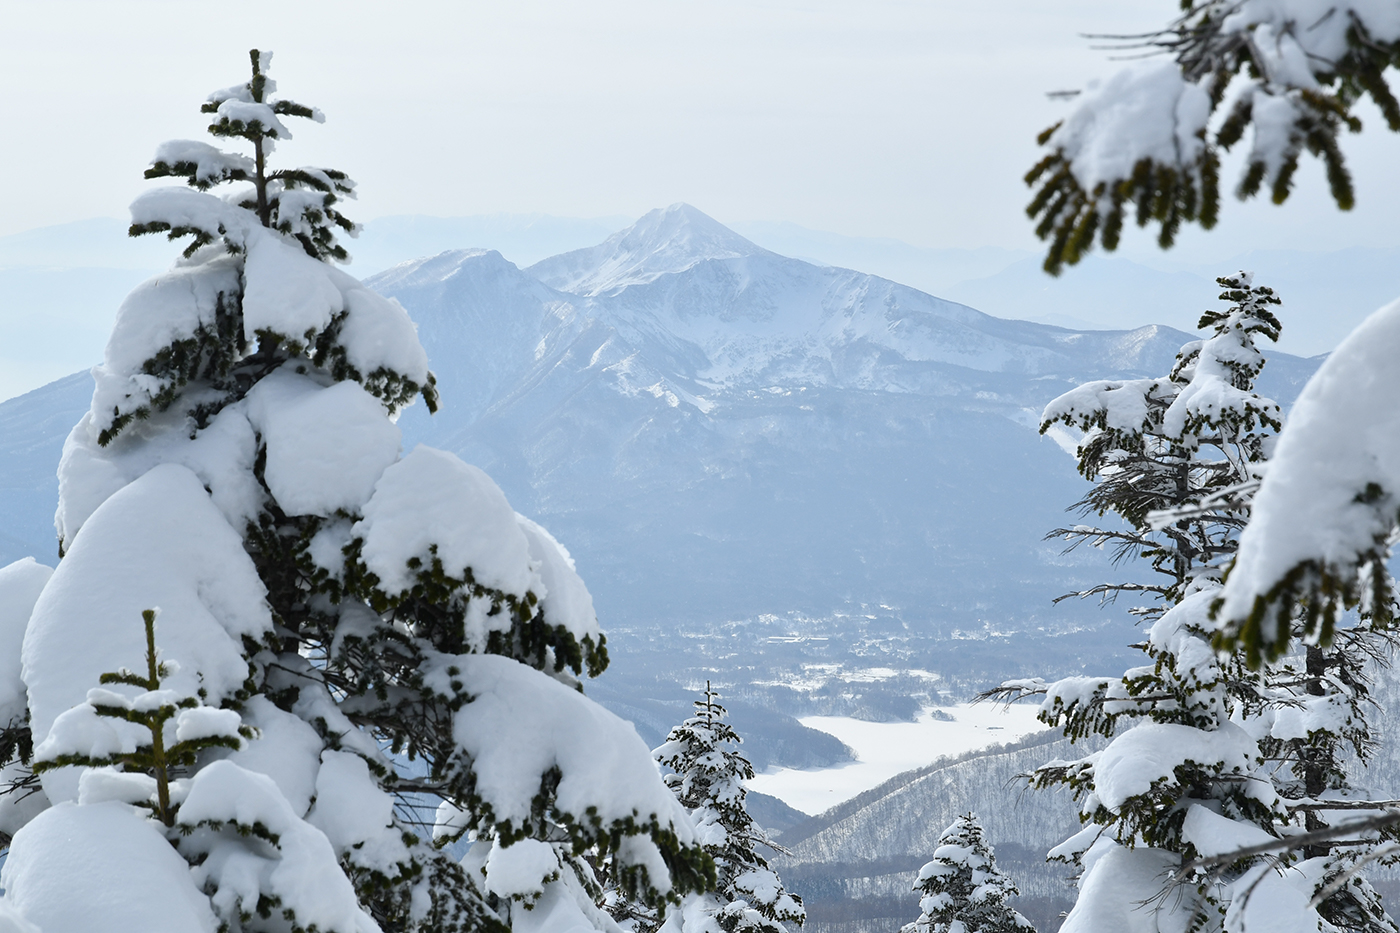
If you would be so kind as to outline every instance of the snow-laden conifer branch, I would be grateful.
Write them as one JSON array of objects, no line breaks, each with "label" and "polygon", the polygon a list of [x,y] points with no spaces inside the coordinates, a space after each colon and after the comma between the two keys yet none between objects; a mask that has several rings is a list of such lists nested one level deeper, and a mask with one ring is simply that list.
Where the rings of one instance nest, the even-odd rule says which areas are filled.
[{"label": "snow-laden conifer branch", "polygon": [[1354,188],[1340,147],[1340,134],[1362,129],[1353,109],[1364,98],[1379,106],[1391,131],[1400,130],[1400,107],[1385,78],[1400,61],[1400,20],[1392,0],[1341,2],[1330,0],[1204,0],[1185,4],[1185,12],[1160,31],[1128,40],[1161,56],[1135,62],[1077,97],[1071,113],[1037,138],[1048,151],[1026,176],[1026,183],[1038,189],[1026,212],[1037,222],[1036,234],[1050,243],[1044,265],[1052,275],[1075,263],[1098,242],[1108,251],[1116,248],[1129,215],[1141,226],[1156,224],[1160,246],[1170,248],[1183,222],[1213,228],[1219,213],[1221,156],[1250,134],[1246,165],[1236,193],[1246,199],[1266,188],[1275,204],[1288,198],[1301,155],[1306,150],[1323,161],[1333,199],[1343,211],[1354,205]]}]

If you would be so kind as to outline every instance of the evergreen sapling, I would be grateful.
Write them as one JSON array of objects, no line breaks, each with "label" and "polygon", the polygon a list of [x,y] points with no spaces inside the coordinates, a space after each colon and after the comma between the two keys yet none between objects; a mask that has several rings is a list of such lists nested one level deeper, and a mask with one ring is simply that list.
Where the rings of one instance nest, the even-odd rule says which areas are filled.
[{"label": "evergreen sapling", "polygon": [[751,763],[737,750],[742,740],[726,720],[726,711],[707,681],[703,700],[695,700],[696,714],[671,730],[665,743],[653,752],[656,760],[668,770],[664,780],[695,822],[698,840],[716,866],[718,885],[714,894],[697,895],[686,904],[677,923],[687,933],[722,930],[726,933],[784,933],[785,923],[800,927],[807,919],[800,896],[788,893],[766,859],[756,851],[761,846],[783,851],[747,813],[745,781],[755,777]]},{"label": "evergreen sapling", "polygon": [[960,817],[941,834],[933,858],[920,869],[914,890],[921,893],[919,918],[901,929],[901,933],[1035,933],[1032,924],[1005,902],[1019,893],[1011,879],[996,866],[994,853],[975,814],[970,813]]}]

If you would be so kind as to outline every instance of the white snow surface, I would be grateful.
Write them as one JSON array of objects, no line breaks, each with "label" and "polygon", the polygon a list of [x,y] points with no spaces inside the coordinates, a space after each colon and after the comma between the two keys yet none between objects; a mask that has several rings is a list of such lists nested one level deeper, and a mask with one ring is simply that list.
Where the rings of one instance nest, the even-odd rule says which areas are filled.
[{"label": "white snow surface", "polygon": [[416,326],[402,305],[395,299],[385,298],[342,271],[322,263],[322,270],[341,291],[347,315],[341,327],[339,341],[346,351],[348,362],[366,377],[381,369],[388,369],[408,377],[420,385],[425,384],[429,370],[427,354],[418,339]]},{"label": "white snow surface", "polygon": [[622,929],[607,915],[594,906],[569,873],[563,874],[559,880],[545,885],[543,893],[529,910],[513,905],[510,926],[513,933],[617,933],[622,933]]},{"label": "white snow surface", "polygon": [[243,719],[258,730],[258,736],[244,744],[243,749],[225,754],[227,758],[247,770],[265,774],[274,781],[297,815],[306,813],[315,794],[323,742],[314,729],[299,717],[282,710],[265,697],[260,695],[251,698],[243,704]]},{"label": "white snow surface", "polygon": [[35,604],[53,572],[51,568],[38,563],[30,556],[0,568],[0,728],[25,717],[27,709],[26,687],[21,678],[21,649],[25,631]]},{"label": "white snow surface", "polygon": [[29,922],[13,907],[4,899],[0,897],[0,933],[43,933],[39,929]]},{"label": "white snow surface", "polygon": [[249,828],[259,823],[278,837],[275,855],[269,855],[265,844],[256,840],[247,843],[239,834],[218,836],[209,844],[196,837],[188,845],[204,845],[209,857],[191,872],[199,886],[212,885],[217,889],[210,900],[221,915],[229,918],[235,909],[252,909],[261,893],[281,899],[283,909],[294,909],[299,925],[340,933],[378,933],[379,928],[359,906],[353,887],[341,868],[331,843],[321,831],[300,818],[270,777],[243,769],[230,761],[216,761],[195,774],[179,813],[178,825],[193,828],[205,823],[229,823]]},{"label": "white snow surface", "polygon": [[232,528],[242,528],[259,513],[267,496],[253,473],[258,441],[241,402],[222,410],[207,427],[191,440],[184,414],[172,409],[131,425],[104,448],[97,443],[96,415],[87,412],[69,434],[59,465],[59,503],[54,522],[60,539],[68,548],[91,514],[110,496],[160,463],[179,463],[195,473],[210,492],[213,502]]},{"label": "white snow surface", "polygon": [[1250,846],[1271,842],[1274,838],[1256,824],[1237,821],[1219,814],[1206,805],[1197,803],[1190,805],[1182,827],[1182,838],[1195,847],[1199,856],[1208,857],[1230,852]]},{"label": "white snow surface", "polygon": [[[41,788],[27,795],[13,793],[0,795],[0,833],[12,837],[22,827],[51,804]],[[0,770],[0,785],[8,784],[28,776],[29,768],[17,761],[12,761]]]},{"label": "white snow surface", "polygon": [[[1253,933],[1258,930],[1273,933],[1317,933],[1322,928],[1319,913],[1307,906],[1321,879],[1322,859],[1312,859],[1286,869],[1276,870],[1270,865],[1260,865],[1245,873],[1233,886],[1240,894],[1233,899],[1226,914],[1226,929],[1232,933]],[[1337,929],[1328,923],[1327,931]]]},{"label": "white snow surface", "polygon": [[1079,897],[1060,929],[1062,933],[1186,933],[1192,911],[1170,909],[1178,902],[1170,897],[1163,902],[1159,896],[1170,880],[1169,872],[1180,866],[1180,856],[1144,846],[1127,849],[1107,839],[1101,839],[1084,855],[1085,871],[1079,881]]},{"label": "white snow surface", "polygon": [[245,288],[243,299],[244,334],[250,345],[256,346],[258,332],[265,331],[278,334],[303,342],[324,330],[334,316],[344,310],[344,298],[327,273],[330,267],[309,255],[297,244],[272,231],[259,227],[250,227],[246,236]]},{"label": "white snow surface", "polygon": [[326,387],[285,367],[259,381],[246,397],[248,419],[266,444],[265,480],[276,501],[288,515],[316,515],[328,517],[340,510],[356,514],[369,498],[382,472],[398,458],[402,433],[387,417],[383,405],[356,383],[348,381]]},{"label": "white snow surface", "polygon": [[1036,720],[1037,706],[1017,704],[1005,709],[994,704],[960,704],[942,709],[955,718],[950,722],[933,718],[933,710],[924,711],[914,723],[877,723],[845,717],[805,717],[800,720],[805,726],[834,735],[857,753],[858,761],[821,770],[772,769],[747,782],[747,788],[782,799],[788,805],[808,814],[820,813],[882,783],[900,773],[930,764],[939,758],[955,756],[1000,743],[1009,743],[1046,728]]},{"label": "white snow surface", "polygon": [[242,741],[238,731],[243,722],[240,715],[237,711],[204,706],[199,706],[194,708],[182,710],[175,719],[175,738],[177,742],[191,741],[208,738],[238,738]]},{"label": "white snow surface", "polygon": [[3,902],[45,933],[91,933],[97,917],[103,930],[149,933],[213,933],[217,925],[207,898],[197,887],[186,862],[152,824],[125,804],[112,802],[82,806],[62,802],[37,816],[16,835],[0,878],[5,894]]},{"label": "white snow surface", "polygon": [[113,801],[131,805],[154,802],[157,798],[158,788],[156,779],[145,774],[122,772],[110,767],[85,769],[80,779],[78,803],[83,806]]},{"label": "white snow surface", "polygon": [[381,590],[392,595],[407,591],[415,584],[415,572],[406,565],[409,558],[418,557],[429,567],[432,545],[446,572],[459,578],[468,567],[479,584],[522,597],[527,591],[544,592],[538,570],[530,558],[529,544],[504,494],[485,472],[446,452],[421,445],[384,471],[363,511],[363,519],[354,525],[351,533],[364,539],[362,556],[369,569],[379,577]]},{"label": "white snow surface", "polygon": [[1131,380],[1101,380],[1085,383],[1070,390],[1050,402],[1043,411],[1040,424],[1044,426],[1060,421],[1066,421],[1082,428],[1101,414],[1106,428],[1126,432],[1142,431],[1151,427],[1151,417],[1148,400],[1158,393],[1164,380],[1152,379]]},{"label": "white snow surface", "polygon": [[217,240],[226,233],[236,238],[248,227],[247,212],[231,206],[219,197],[202,193],[183,186],[166,186],[143,192],[131,204],[129,209],[133,225],[157,222],[169,224],[172,229],[190,229],[200,231]]},{"label": "white snow surface", "polygon": [[[532,798],[539,792],[541,776],[556,765],[563,773],[555,794],[561,810],[582,815],[593,806],[604,825],[630,816],[644,822],[655,816],[662,827],[670,826],[682,842],[690,843],[694,836],[689,816],[659,777],[650,752],[631,724],[547,675],[511,659],[494,655],[439,656],[424,672],[425,684],[447,697],[455,694],[449,684],[454,679],[468,685],[473,699],[454,714],[453,736],[472,763],[477,791],[491,807],[497,819],[518,825],[530,819]],[[530,741],[502,742],[501,736],[528,736]],[[448,667],[458,668],[459,675],[449,674]]]},{"label": "white snow surface", "polygon": [[[1147,793],[1156,781],[1175,782],[1174,770],[1188,761],[1205,766],[1218,766],[1222,773],[1236,773],[1244,777],[1254,772],[1259,764],[1259,747],[1244,729],[1233,723],[1224,723],[1219,729],[1209,732],[1190,726],[1171,723],[1142,722],[1116,737],[1100,755],[1094,768],[1094,790],[1105,807],[1115,811],[1131,798]],[[1247,785],[1272,802],[1272,782],[1261,780]]]},{"label": "white snow surface", "polygon": [[[32,729],[37,745],[46,738],[56,717],[83,702],[102,674],[119,666],[140,670],[146,653],[141,611],[160,607],[156,638],[163,657],[180,662],[164,686],[191,695],[205,690],[205,701],[214,706],[241,687],[249,672],[241,650],[241,636],[261,637],[272,625],[263,585],[237,534],[226,522],[193,472],[176,464],[159,465],[106,500],[90,518],[38,600],[23,645],[23,678],[28,687]],[[75,799],[78,777],[67,768],[44,775],[45,790],[54,801]]]},{"label": "white snow surface", "polygon": [[[34,755],[37,762],[47,762],[69,755],[81,755],[94,758],[107,758],[115,754],[134,752],[142,735],[137,729],[107,717],[101,717],[91,705],[83,703],[61,712],[50,725],[44,738],[35,744]],[[46,788],[52,797],[57,779],[51,779]]]},{"label": "white snow surface", "polygon": [[517,513],[516,518],[526,538],[531,558],[538,566],[544,593],[541,601],[547,621],[554,625],[563,625],[580,640],[587,634],[597,643],[600,633],[591,595],[576,570],[572,556],[548,531],[535,522]]},{"label": "white snow surface", "polygon": [[1132,175],[1135,165],[1144,158],[1166,165],[1190,165],[1198,158],[1204,144],[1196,134],[1205,127],[1210,115],[1210,98],[1205,88],[1185,81],[1176,62],[1158,60],[1136,64],[1122,70],[1104,83],[1091,85],[1073,112],[1048,140],[1049,147],[1062,149],[1080,186],[1090,193],[1101,183],[1109,184]]},{"label": "white snow surface", "polygon": [[187,260],[179,260],[169,270],[143,282],[130,292],[118,309],[115,323],[105,349],[102,370],[115,376],[138,374],[143,363],[175,341],[189,338],[201,327],[213,326],[219,295],[231,297],[239,290],[239,265],[236,258],[216,250],[206,250]]},{"label": "white snow surface", "polygon": [[509,846],[502,846],[499,840],[493,841],[484,866],[486,890],[504,898],[516,898],[532,901],[544,893],[546,880],[558,876],[561,867],[558,855],[550,844],[536,839],[522,839]]},{"label": "white snow surface", "polygon": [[279,139],[291,139],[291,134],[278,118],[272,106],[268,103],[232,98],[219,102],[217,115],[230,121],[248,124],[259,123],[267,135]]},{"label": "white snow surface", "polygon": [[196,168],[194,180],[206,184],[220,183],[231,172],[240,171],[252,176],[257,169],[254,160],[239,154],[226,152],[213,145],[200,141],[176,139],[164,142],[158,146],[151,163],[165,162],[172,167],[181,162],[195,163]]},{"label": "white snow surface", "polygon": [[316,803],[306,820],[322,831],[342,857],[349,856],[359,864],[367,864],[393,875],[394,864],[407,862],[410,857],[400,832],[392,826],[394,800],[378,786],[363,758],[348,752],[325,750],[321,756],[321,766],[316,779]]},{"label": "white snow surface", "polygon": [[[1393,524],[1400,497],[1400,396],[1400,369],[1394,365],[1394,351],[1400,344],[1400,303],[1400,299],[1376,311],[1332,353],[1305,387],[1292,408],[1254,503],[1252,519],[1241,534],[1239,552],[1224,588],[1221,620],[1238,620],[1248,616],[1257,598],[1267,594],[1298,564],[1316,560],[1344,577],[1352,572],[1359,553],[1383,539]],[[1372,483],[1385,493],[1374,504],[1356,501]]]},{"label": "white snow surface", "polygon": [[93,438],[110,427],[117,414],[133,411],[149,404],[150,400],[169,385],[167,380],[143,373],[143,364],[174,343],[192,338],[200,329],[213,327],[220,298],[231,299],[239,290],[239,263],[220,248],[207,248],[188,260],[178,260],[169,271],[146,281],[133,290],[121,305],[104,353],[104,362],[92,370],[95,382],[90,429]]}]

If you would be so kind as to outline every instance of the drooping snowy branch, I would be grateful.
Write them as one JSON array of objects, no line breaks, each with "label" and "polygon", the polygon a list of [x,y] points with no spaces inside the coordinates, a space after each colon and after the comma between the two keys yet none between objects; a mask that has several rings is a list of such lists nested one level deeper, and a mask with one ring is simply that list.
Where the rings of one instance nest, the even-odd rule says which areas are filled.
[{"label": "drooping snowy branch", "polygon": [[1158,224],[1160,246],[1170,247],[1182,222],[1211,228],[1218,218],[1220,154],[1251,133],[1245,171],[1237,191],[1243,199],[1266,187],[1275,204],[1287,199],[1304,149],[1323,160],[1334,201],[1346,211],[1355,197],[1338,138],[1342,131],[1362,128],[1352,109],[1365,97],[1379,106],[1391,130],[1400,131],[1400,107],[1385,77],[1400,61],[1400,15],[1393,0],[1204,0],[1186,5],[1185,12],[1159,33],[1120,39],[1130,47],[1156,50],[1169,58],[1136,62],[1084,93],[1069,116],[1041,134],[1039,141],[1049,151],[1025,177],[1038,190],[1026,212],[1039,220],[1036,233],[1050,242],[1044,268],[1053,274],[1077,262],[1098,240],[1108,251],[1117,248],[1125,218],[1131,214],[1139,225]]}]

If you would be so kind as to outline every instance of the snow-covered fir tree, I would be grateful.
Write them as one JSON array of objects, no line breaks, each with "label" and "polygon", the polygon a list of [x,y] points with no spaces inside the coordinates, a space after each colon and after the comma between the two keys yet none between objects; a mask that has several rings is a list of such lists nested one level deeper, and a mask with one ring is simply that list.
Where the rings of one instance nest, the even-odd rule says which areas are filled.
[{"label": "snow-covered fir tree", "polygon": [[1400,132],[1400,106],[1386,79],[1400,61],[1400,9],[1393,0],[1183,0],[1180,14],[1162,30],[1142,36],[1118,37],[1137,60],[1080,95],[1071,114],[1039,135],[1039,143],[1050,151],[1027,173],[1026,183],[1038,189],[1026,213],[1038,220],[1037,235],[1050,242],[1044,268],[1057,275],[1064,264],[1075,264],[1098,240],[1108,251],[1116,248],[1126,216],[1132,215],[1140,226],[1156,223],[1161,247],[1170,247],[1182,222],[1213,228],[1219,214],[1221,154],[1250,137],[1237,194],[1244,199],[1266,189],[1276,205],[1287,200],[1304,149],[1322,161],[1334,201],[1344,211],[1354,204],[1354,188],[1340,148],[1342,131],[1361,131],[1356,105],[1367,99],[1379,109],[1390,130]]},{"label": "snow-covered fir tree", "polygon": [[1035,933],[1032,924],[1005,902],[1020,893],[1010,878],[996,866],[993,850],[976,815],[969,813],[956,819],[940,836],[932,859],[921,868],[913,890],[921,894],[919,918],[901,929],[901,933]]},{"label": "snow-covered fir tree", "polygon": [[[293,117],[320,121],[319,111],[277,96],[266,52],[253,51],[251,79],[208,97],[209,133],[252,150],[234,154],[194,140],[160,145],[147,176],[188,182],[143,193],[132,206],[132,235],[163,232],[188,244],[170,270],[136,288],[119,309],[89,410],[68,438],[59,470],[59,566],[52,572],[28,560],[0,570],[0,701],[6,793],[0,797],[0,832],[13,839],[1,878],[0,924],[63,933],[105,928],[150,931],[473,931],[617,928],[593,903],[590,860],[610,859],[625,895],[653,910],[714,886],[714,864],[634,729],[584,696],[578,678],[603,671],[608,658],[589,595],[566,550],[540,526],[516,513],[487,475],[450,454],[422,446],[403,456],[394,416],[417,396],[436,406],[434,379],[407,312],[334,267],[355,227],[340,211],[355,185],[343,172],[319,167],[275,168],[273,156]],[[448,854],[452,842],[471,843],[463,860]]]},{"label": "snow-covered fir tree", "polygon": [[[1247,516],[1247,494],[1257,483],[1256,468],[1266,457],[1283,416],[1277,404],[1254,393],[1253,385],[1265,362],[1255,342],[1261,337],[1277,341],[1281,326],[1271,307],[1281,303],[1270,288],[1253,286],[1250,274],[1217,279],[1231,308],[1225,312],[1205,312],[1198,326],[1211,329],[1211,337],[1184,345],[1167,377],[1090,382],[1053,400],[1042,416],[1041,434],[1061,423],[1082,433],[1077,455],[1079,472],[1095,485],[1073,508],[1086,516],[1115,515],[1127,528],[1103,528],[1085,525],[1056,529],[1046,537],[1068,539],[1071,549],[1087,542],[1100,547],[1113,544],[1115,562],[1131,556],[1148,559],[1157,579],[1151,583],[1108,582],[1074,595],[1113,598],[1126,591],[1150,594],[1155,602],[1133,610],[1152,619],[1182,598],[1189,584],[1201,577],[1219,578],[1222,560],[1232,554]],[[1166,523],[1159,518],[1164,512],[1174,516]]]},{"label": "snow-covered fir tree", "polygon": [[1060,529],[1073,540],[1121,541],[1118,557],[1142,555],[1163,578],[1159,584],[1098,586],[1085,594],[1145,590],[1158,601],[1136,612],[1155,620],[1142,647],[1148,662],[1117,677],[1072,677],[1053,684],[1016,682],[1003,686],[1003,697],[1044,693],[1040,718],[1076,739],[1095,734],[1112,738],[1105,748],[1078,761],[1047,763],[1031,778],[1034,787],[1069,787],[1079,801],[1085,829],[1050,855],[1082,868],[1079,901],[1064,925],[1066,931],[1269,928],[1269,913],[1286,903],[1291,922],[1312,923],[1308,929],[1394,931],[1376,893],[1355,870],[1382,841],[1362,836],[1279,859],[1270,854],[1229,858],[1237,848],[1271,844],[1281,836],[1317,829],[1361,802],[1341,764],[1348,750],[1364,761],[1370,747],[1364,665],[1383,653],[1371,631],[1357,627],[1344,639],[1263,671],[1249,653],[1218,654],[1211,608],[1220,597],[1223,572],[1239,543],[1278,420],[1277,406],[1252,392],[1263,363],[1254,335],[1278,336],[1273,294],[1242,275],[1220,280],[1230,310],[1202,317],[1212,336],[1185,346],[1166,379],[1091,383],[1049,404],[1042,424],[1067,423],[1085,432],[1079,449],[1081,472],[1100,483],[1079,506],[1121,517],[1129,530]]},{"label": "snow-covered fir tree", "polygon": [[[757,848],[783,851],[747,813],[745,781],[755,777],[751,763],[737,750],[742,740],[729,723],[718,695],[707,682],[703,700],[695,700],[696,714],[671,730],[665,743],[653,751],[656,761],[669,770],[664,779],[681,805],[691,814],[701,846],[714,860],[719,884],[713,893],[692,895],[661,929],[684,933],[785,933],[785,925],[800,927],[807,919],[800,896],[789,893]],[[633,916],[642,930],[655,925],[623,900],[618,902],[618,912]]]}]

